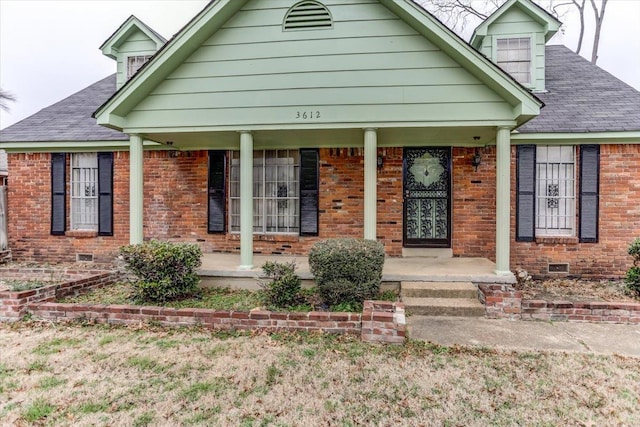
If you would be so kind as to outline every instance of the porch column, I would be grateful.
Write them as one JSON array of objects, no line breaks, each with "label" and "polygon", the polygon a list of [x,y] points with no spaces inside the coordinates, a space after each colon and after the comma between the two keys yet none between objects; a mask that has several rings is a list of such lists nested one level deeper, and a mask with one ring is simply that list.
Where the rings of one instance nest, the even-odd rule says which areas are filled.
[{"label": "porch column", "polygon": [[143,199],[144,195],[143,160],[143,138],[139,135],[134,134],[130,136],[130,230],[130,244],[138,244],[143,243]]},{"label": "porch column", "polygon": [[377,176],[377,130],[372,128],[366,128],[364,131],[364,239],[376,240],[377,234]]},{"label": "porch column", "polygon": [[511,158],[510,151],[510,128],[506,127],[499,127],[497,131],[496,166],[496,269],[495,273],[498,275],[510,275],[510,213],[511,209],[510,204],[510,164]]},{"label": "porch column", "polygon": [[253,266],[253,139],[251,131],[242,131],[240,134],[240,256],[241,260],[239,269],[244,270],[250,270]]}]

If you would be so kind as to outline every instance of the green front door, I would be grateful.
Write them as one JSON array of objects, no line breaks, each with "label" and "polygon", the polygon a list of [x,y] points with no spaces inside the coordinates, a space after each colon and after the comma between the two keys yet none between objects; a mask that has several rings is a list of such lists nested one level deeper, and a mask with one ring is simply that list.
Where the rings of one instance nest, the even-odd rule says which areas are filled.
[{"label": "green front door", "polygon": [[403,162],[404,218],[404,247],[451,247],[451,148],[422,147],[424,148],[405,148]]}]

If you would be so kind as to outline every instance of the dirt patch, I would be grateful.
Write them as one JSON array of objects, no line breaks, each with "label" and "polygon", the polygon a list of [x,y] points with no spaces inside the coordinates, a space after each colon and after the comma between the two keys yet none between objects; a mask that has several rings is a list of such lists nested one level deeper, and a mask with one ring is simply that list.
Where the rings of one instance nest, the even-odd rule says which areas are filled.
[{"label": "dirt patch", "polygon": [[550,280],[531,280],[519,288],[523,293],[523,299],[554,300],[563,300],[575,302],[581,301],[634,302],[640,301],[640,298],[635,297],[630,294],[621,280],[587,280],[579,279],[559,278]]}]

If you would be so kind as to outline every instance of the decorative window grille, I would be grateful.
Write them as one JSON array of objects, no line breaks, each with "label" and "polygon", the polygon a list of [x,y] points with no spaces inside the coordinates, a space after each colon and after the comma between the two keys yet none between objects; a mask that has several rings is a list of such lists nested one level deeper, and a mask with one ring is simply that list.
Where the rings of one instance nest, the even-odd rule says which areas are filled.
[{"label": "decorative window grille", "polygon": [[97,153],[76,153],[71,155],[71,228],[74,230],[98,230],[98,168]]},{"label": "decorative window grille", "polygon": [[503,38],[497,40],[497,64],[519,82],[525,84],[531,84],[531,39],[527,37],[523,38]]},{"label": "decorative window grille", "polygon": [[332,16],[326,7],[317,1],[301,1],[290,8],[285,17],[283,25],[283,30],[302,30],[307,29],[311,30],[324,29],[329,29],[333,27]]},{"label": "decorative window grille", "polygon": [[127,58],[127,80],[131,78],[151,57],[151,55],[142,55],[140,56],[131,56]]},{"label": "decorative window grille", "polygon": [[570,236],[575,234],[576,201],[575,192],[576,183],[575,174],[575,146],[538,146],[536,150],[536,235],[547,236]]},{"label": "decorative window grille", "polygon": [[[299,233],[299,172],[300,162],[298,150],[260,150],[254,152],[253,177],[253,232],[259,234],[282,233]],[[240,231],[240,153],[236,151],[232,154],[230,176],[230,225],[231,231],[236,232]]]}]

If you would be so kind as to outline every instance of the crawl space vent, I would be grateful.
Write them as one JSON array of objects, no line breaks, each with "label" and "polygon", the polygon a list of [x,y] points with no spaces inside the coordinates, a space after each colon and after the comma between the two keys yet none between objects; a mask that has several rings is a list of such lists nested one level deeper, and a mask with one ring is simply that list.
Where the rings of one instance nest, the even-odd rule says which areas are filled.
[{"label": "crawl space vent", "polygon": [[284,20],[283,30],[329,29],[333,27],[333,23],[331,15],[327,8],[319,2],[313,1],[302,1],[293,6],[287,13]]},{"label": "crawl space vent", "polygon": [[555,263],[551,264],[552,263],[548,264],[548,272],[551,273],[568,273],[569,271],[569,264],[565,263]]},{"label": "crawl space vent", "polygon": [[79,262],[93,262],[93,254],[82,254],[78,253],[77,255],[76,253],[76,261]]}]

